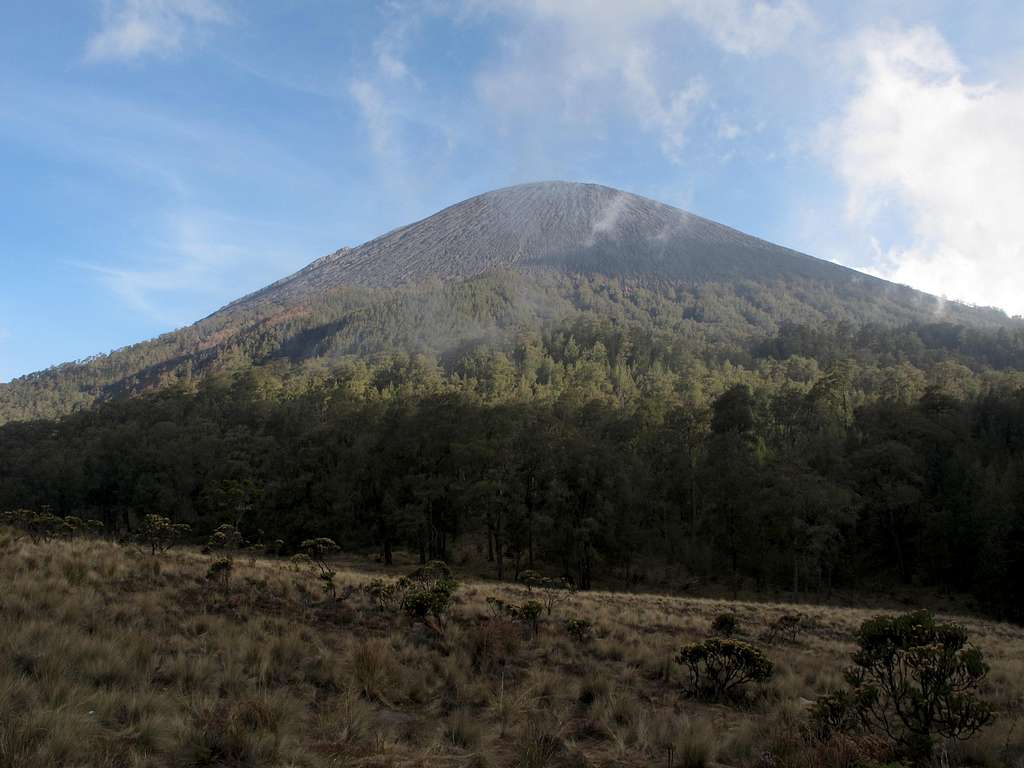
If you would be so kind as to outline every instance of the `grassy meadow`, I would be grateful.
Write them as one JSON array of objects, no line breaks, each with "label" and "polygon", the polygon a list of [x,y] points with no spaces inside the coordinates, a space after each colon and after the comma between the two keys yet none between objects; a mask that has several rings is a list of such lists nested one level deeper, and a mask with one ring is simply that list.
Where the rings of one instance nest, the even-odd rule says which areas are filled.
[{"label": "grassy meadow", "polygon": [[[813,701],[841,684],[857,626],[874,611],[603,592],[578,593],[541,617],[538,628],[493,617],[487,599],[524,600],[523,587],[463,578],[443,630],[415,623],[396,610],[380,610],[360,587],[380,575],[370,564],[337,564],[337,599],[326,598],[314,574],[283,559],[237,557],[228,583],[207,579],[211,556],[185,548],[154,556],[142,548],[93,539],[38,542],[0,530],[0,766],[110,768],[181,766],[363,766],[512,767],[659,766],[667,768],[883,765],[889,758],[885,744],[868,738],[815,738],[809,733],[807,711]],[[996,722],[972,739],[939,751],[936,765],[1024,766],[1024,628],[959,616],[992,667],[980,691],[999,713]],[[776,669],[769,682],[753,686],[743,705],[701,703],[683,695],[684,671],[672,660],[682,644],[707,637],[712,620],[725,610],[738,616],[742,638],[763,646]],[[773,621],[798,610],[805,626],[796,637],[762,644],[757,638]],[[591,639],[578,642],[565,629],[566,618],[586,619],[594,625]]]}]

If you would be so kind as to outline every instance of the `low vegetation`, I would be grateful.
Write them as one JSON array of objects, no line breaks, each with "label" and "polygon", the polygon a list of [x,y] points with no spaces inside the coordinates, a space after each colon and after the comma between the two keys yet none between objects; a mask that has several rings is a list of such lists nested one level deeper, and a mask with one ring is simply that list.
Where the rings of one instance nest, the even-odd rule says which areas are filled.
[{"label": "low vegetation", "polygon": [[[20,527],[0,530],[0,766],[38,767],[341,766],[593,766],[689,766],[865,768],[904,759],[919,765],[1024,766],[1024,630],[968,617],[952,622],[925,614],[875,616],[871,610],[802,605],[799,635],[772,645],[751,639],[793,612],[782,605],[604,592],[575,593],[546,609],[535,588],[475,580],[436,562],[416,567],[397,550],[394,571],[371,561],[342,560],[316,549],[296,568],[288,557],[238,556],[238,550],[176,547],[155,554],[144,541],[117,544],[86,533],[32,537]],[[726,612],[734,616],[744,640],[708,636],[712,621]],[[839,707],[842,702],[868,702],[895,719],[875,728],[865,712]],[[336,592],[313,588],[322,566],[332,571]],[[887,665],[898,668],[909,685],[888,686]]]}]

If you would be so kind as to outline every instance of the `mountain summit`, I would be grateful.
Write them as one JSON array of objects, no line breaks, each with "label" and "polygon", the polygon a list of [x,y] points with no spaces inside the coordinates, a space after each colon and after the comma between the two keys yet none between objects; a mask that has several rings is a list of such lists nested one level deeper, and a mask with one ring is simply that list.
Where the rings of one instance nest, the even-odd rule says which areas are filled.
[{"label": "mountain summit", "polygon": [[624,276],[647,276],[694,281],[788,276],[839,281],[859,280],[884,285],[884,281],[773,244],[652,199],[597,184],[551,181],[518,185],[482,194],[447,208],[427,218],[395,230],[355,248],[345,248],[320,259],[299,272],[244,299],[240,303],[269,299],[279,303],[292,303],[317,292],[341,286],[394,287],[436,278],[443,281],[461,280],[498,269],[552,268]]}]

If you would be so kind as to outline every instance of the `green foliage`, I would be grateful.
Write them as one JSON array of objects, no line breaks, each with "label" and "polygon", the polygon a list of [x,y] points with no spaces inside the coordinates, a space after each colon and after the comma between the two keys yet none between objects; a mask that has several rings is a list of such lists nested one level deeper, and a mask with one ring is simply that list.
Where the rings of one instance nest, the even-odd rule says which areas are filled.
[{"label": "green foliage", "polygon": [[582,644],[588,642],[591,638],[593,634],[593,626],[591,622],[585,619],[577,618],[567,618],[564,623],[567,634],[577,643]]},{"label": "green foliage", "polygon": [[211,549],[226,550],[237,550],[242,548],[245,544],[244,538],[239,530],[235,525],[229,524],[221,524],[210,537],[207,543],[207,547]]},{"label": "green foliage", "polygon": [[40,512],[24,509],[19,509],[3,513],[2,522],[28,536],[35,543],[47,541],[57,535],[62,523],[60,518],[46,511]]},{"label": "green foliage", "polygon": [[411,619],[427,623],[431,618],[435,621],[438,628],[443,628],[447,614],[452,603],[453,597],[458,588],[458,584],[452,576],[450,568],[442,561],[431,561],[398,582],[398,587],[404,591],[400,604],[401,610]]},{"label": "green foliage", "polygon": [[723,613],[716,616],[713,620],[711,626],[712,633],[725,638],[731,638],[739,632],[739,621],[736,615],[732,613]]},{"label": "green foliage", "polygon": [[531,594],[537,593],[540,601],[546,613],[550,616],[554,608],[561,604],[566,603],[576,594],[576,587],[565,579],[557,579],[545,576],[534,570],[526,570],[521,573],[519,579]]},{"label": "green foliage", "polygon": [[391,612],[396,608],[400,599],[402,590],[396,582],[391,582],[380,579],[375,579],[363,586],[364,593],[367,594],[381,612]]},{"label": "green foliage", "polygon": [[165,551],[188,536],[190,532],[190,526],[183,523],[173,523],[169,518],[159,515],[151,514],[145,516],[136,534],[137,540],[142,544],[149,547],[153,555]]},{"label": "green foliage", "polygon": [[401,600],[401,607],[407,616],[415,620],[425,621],[430,617],[434,617],[442,626],[451,603],[455,588],[438,584],[431,588],[412,587],[406,591]]},{"label": "green foliage", "polygon": [[713,638],[684,646],[676,656],[676,662],[686,667],[689,678],[687,692],[691,695],[705,700],[718,701],[740,697],[749,683],[764,683],[771,677],[773,665],[763,652],[751,645],[737,640]]},{"label": "green foliage", "polygon": [[212,561],[208,569],[206,576],[207,580],[221,588],[226,594],[230,589],[230,582],[234,567],[234,562],[230,555],[226,555],[217,558]]},{"label": "green foliage", "polygon": [[544,605],[536,600],[528,600],[521,604],[509,603],[498,598],[487,597],[486,601],[492,614],[496,618],[505,618],[512,622],[521,623],[530,627],[531,631],[535,636],[538,631],[541,617],[544,611]]},{"label": "green foliage", "polygon": [[815,717],[820,727],[847,730],[859,726],[888,737],[895,746],[917,761],[926,762],[930,758],[936,738],[968,739],[994,720],[992,708],[976,696],[977,688],[989,670],[981,651],[970,644],[966,630],[961,625],[939,622],[926,610],[895,617],[881,616],[865,621],[857,633],[858,650],[852,656],[853,664],[845,673],[848,689],[829,695],[816,705]]},{"label": "green foliage", "polygon": [[321,589],[333,599],[337,598],[336,586],[334,580],[336,572],[328,563],[327,558],[339,550],[338,545],[330,538],[321,537],[303,541],[300,548],[309,559],[318,569],[318,578],[321,582]]}]

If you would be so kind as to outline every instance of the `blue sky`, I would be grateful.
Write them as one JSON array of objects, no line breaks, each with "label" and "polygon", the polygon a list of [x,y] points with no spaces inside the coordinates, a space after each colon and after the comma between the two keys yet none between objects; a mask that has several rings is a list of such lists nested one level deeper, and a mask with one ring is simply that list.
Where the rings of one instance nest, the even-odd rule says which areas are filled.
[{"label": "blue sky", "polygon": [[655,197],[773,241],[953,298],[1024,313],[1024,6],[1019,0],[831,3],[803,0],[443,0],[408,2],[205,0],[7,0],[0,47],[0,381],[60,362],[104,352],[189,323],[343,245],[353,245],[476,193],[519,182],[553,178],[599,182]]}]

